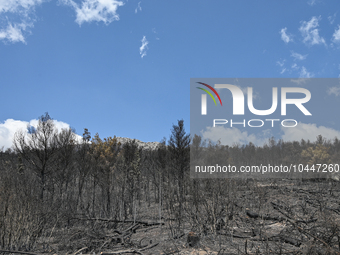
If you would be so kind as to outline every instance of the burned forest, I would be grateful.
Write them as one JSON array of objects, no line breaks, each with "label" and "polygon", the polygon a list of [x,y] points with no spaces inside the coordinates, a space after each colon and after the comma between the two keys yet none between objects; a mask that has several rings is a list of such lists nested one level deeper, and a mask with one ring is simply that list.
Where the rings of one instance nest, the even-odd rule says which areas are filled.
[{"label": "burned forest", "polygon": [[[27,131],[18,131],[15,135],[12,149],[0,151],[0,254],[187,254],[336,254],[340,254],[340,173],[335,169],[330,175],[313,178],[274,178],[270,179],[236,178],[196,179],[190,177],[190,147],[192,143],[204,144],[200,137],[191,137],[185,129],[183,119],[169,128],[170,132],[160,143],[145,144],[136,140],[113,137],[101,138],[98,134],[92,135],[88,129],[84,129],[82,139],[78,141],[72,129],[57,130],[47,113],[40,117],[38,126]],[[260,147],[253,144],[228,146],[206,143],[204,153],[209,153],[209,148],[219,147],[223,156],[231,165],[279,164],[340,164],[340,141],[336,138],[327,141],[320,135],[315,142],[305,141],[286,142],[281,140],[269,139],[266,144]],[[212,152],[211,157],[217,156]]]}]

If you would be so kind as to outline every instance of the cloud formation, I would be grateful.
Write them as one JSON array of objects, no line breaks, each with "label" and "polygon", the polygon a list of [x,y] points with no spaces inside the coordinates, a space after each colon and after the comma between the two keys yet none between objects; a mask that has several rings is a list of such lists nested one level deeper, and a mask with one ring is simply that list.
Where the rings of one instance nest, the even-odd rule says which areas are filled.
[{"label": "cloud formation", "polygon": [[[227,145],[231,146],[239,144],[239,145],[252,143],[258,146],[262,146],[273,136],[271,129],[264,130],[256,134],[250,134],[246,131],[242,131],[234,127],[230,128],[221,126],[215,127],[207,127],[205,131],[201,130],[202,138],[215,142],[220,141],[222,145]],[[331,140],[335,138],[335,137],[340,138],[340,131],[330,128],[323,126],[318,126],[315,124],[308,124],[299,122],[297,126],[293,128],[291,127],[285,127],[281,126],[281,131],[282,135],[277,139],[281,139],[286,142],[289,141],[301,141],[301,139],[308,140],[312,142],[316,141],[317,136],[321,135],[326,139]]]},{"label": "cloud formation", "polygon": [[31,24],[27,24],[23,23],[17,24],[16,22],[13,26],[10,22],[5,29],[1,29],[0,32],[0,40],[6,40],[12,43],[20,42],[25,43],[26,43],[25,38],[23,34],[24,30],[25,32],[28,26],[29,27],[34,26]]},{"label": "cloud formation", "polygon": [[281,67],[281,71],[280,74],[282,74],[286,72],[287,70],[284,66],[286,60],[285,59],[282,61],[278,61],[275,63]]},{"label": "cloud formation", "polygon": [[317,1],[318,0],[309,0],[307,3],[311,6],[312,6],[316,5]]},{"label": "cloud formation", "polygon": [[302,65],[300,72],[300,78],[311,78],[315,75],[312,73],[307,71],[307,69],[303,66]]},{"label": "cloud formation", "polygon": [[85,21],[90,23],[94,21],[99,22],[104,22],[106,25],[114,21],[119,20],[119,16],[117,12],[118,7],[125,5],[122,1],[112,0],[84,0],[81,4],[77,4],[74,0],[60,0],[60,2],[71,7],[75,10],[76,14],[76,22],[81,26]]},{"label": "cloud formation", "polygon": [[334,94],[336,96],[340,96],[340,87],[332,87],[327,90],[328,95],[330,95]]},{"label": "cloud formation", "polygon": [[[31,34],[31,30],[34,26],[35,18],[35,7],[49,0],[0,0],[0,15],[4,15],[3,21],[0,26],[0,40],[7,42],[14,43],[19,42],[26,43],[25,39],[27,35]],[[83,0],[80,4],[72,0],[59,0],[59,3],[72,7],[76,13],[76,22],[80,25],[86,22],[91,22],[95,21],[107,24],[119,19],[117,12],[117,8],[124,5],[123,1],[113,0]],[[140,3],[138,8],[141,10]]]},{"label": "cloud formation", "polygon": [[148,48],[148,46],[147,46],[149,43],[146,38],[146,36],[143,36],[143,39],[141,40],[142,44],[140,48],[140,54],[142,59],[144,56],[146,56],[146,52]]},{"label": "cloud formation", "polygon": [[138,5],[136,9],[135,7],[135,13],[139,12],[137,11],[142,11],[141,4],[140,6],[141,2],[138,2]]},{"label": "cloud formation", "polygon": [[293,41],[291,36],[286,33],[287,28],[285,27],[286,28],[282,28],[280,32],[281,36],[281,39],[286,43],[288,43]]},{"label": "cloud formation", "polygon": [[[0,151],[2,148],[5,150],[12,147],[13,143],[14,135],[17,131],[22,131],[26,133],[27,135],[28,131],[27,130],[28,126],[32,126],[36,128],[38,124],[38,120],[34,119],[28,122],[26,121],[17,120],[11,119],[7,119],[4,123],[0,123]],[[55,127],[59,130],[57,131],[61,131],[61,129],[67,129],[71,126],[70,125],[66,123],[61,121],[53,120]],[[82,137],[78,135],[76,135],[76,136],[79,142],[82,138]]]},{"label": "cloud formation", "polygon": [[1,0],[0,3],[0,13],[5,12],[9,12],[16,13],[18,12],[24,15],[24,14],[28,14],[34,7],[44,2],[44,0]]},{"label": "cloud formation", "polygon": [[256,145],[260,146],[264,145],[267,140],[272,136],[270,130],[265,130],[258,134],[250,134],[246,131],[241,131],[235,127],[229,128],[221,126],[215,127],[207,127],[205,131],[201,131],[202,138],[209,140],[213,142],[217,142],[220,141],[222,145],[227,145],[232,146],[238,144],[247,144],[250,142]]},{"label": "cloud formation", "polygon": [[4,15],[6,18],[6,22],[2,23],[5,25],[0,26],[0,40],[3,40],[7,42],[14,43],[19,42],[26,43],[25,36],[31,33],[30,28],[32,28],[35,21],[35,7],[39,5],[46,0],[0,0],[0,15]]},{"label": "cloud formation", "polygon": [[333,139],[336,137],[340,138],[340,131],[330,128],[328,128],[324,126],[319,126],[319,127],[315,124],[307,124],[299,122],[297,126],[293,128],[284,127],[280,127],[283,133],[282,138],[285,141],[301,141],[301,139],[308,140],[312,142],[316,141],[317,136],[320,135],[327,139]]},{"label": "cloud formation", "polygon": [[285,59],[282,61],[277,61],[277,65],[280,65],[278,66],[283,67],[286,60]]},{"label": "cloud formation", "polygon": [[330,24],[333,24],[335,20],[337,13],[332,14],[334,15],[328,16],[328,21],[329,19]]},{"label": "cloud formation", "polygon": [[321,17],[314,17],[316,16],[312,17],[310,21],[306,22],[307,21],[303,21],[299,29],[303,37],[303,42],[306,44],[311,45],[315,45],[322,44],[326,45],[326,43],[323,37],[320,37],[319,32],[319,28],[318,30],[319,24],[319,19],[320,21]]},{"label": "cloud formation", "polygon": [[338,25],[338,27],[333,34],[333,38],[332,39],[334,43],[340,43],[340,25]]},{"label": "cloud formation", "polygon": [[291,56],[296,60],[301,60],[299,61],[304,60],[305,60],[307,56],[308,55],[303,55],[295,52],[293,50]]}]

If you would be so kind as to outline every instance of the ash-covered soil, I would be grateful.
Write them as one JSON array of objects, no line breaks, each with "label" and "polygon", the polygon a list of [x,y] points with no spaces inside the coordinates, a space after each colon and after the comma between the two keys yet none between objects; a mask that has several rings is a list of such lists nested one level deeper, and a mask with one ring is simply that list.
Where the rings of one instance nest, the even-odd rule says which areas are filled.
[{"label": "ash-covered soil", "polygon": [[225,180],[229,187],[229,197],[220,197],[217,202],[213,193],[209,200],[197,201],[199,210],[192,208],[192,197],[186,197],[186,201],[191,201],[182,205],[181,221],[171,211],[164,200],[160,213],[160,204],[140,202],[133,218],[124,221],[104,218],[76,217],[51,231],[49,238],[41,239],[34,254],[42,253],[55,254],[192,254],[296,254],[340,254],[340,182],[325,180],[275,180],[261,181],[251,180],[245,181]]}]

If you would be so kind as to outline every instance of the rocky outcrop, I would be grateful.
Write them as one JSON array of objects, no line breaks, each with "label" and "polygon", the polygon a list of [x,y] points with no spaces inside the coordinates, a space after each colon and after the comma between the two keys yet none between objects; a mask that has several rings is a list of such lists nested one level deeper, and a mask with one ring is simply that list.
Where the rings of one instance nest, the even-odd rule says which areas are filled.
[{"label": "rocky outcrop", "polygon": [[160,144],[159,142],[143,142],[139,140],[135,139],[119,137],[116,137],[117,141],[121,143],[122,144],[124,144],[133,140],[135,140],[139,147],[143,149],[149,150],[153,150],[157,149]]}]

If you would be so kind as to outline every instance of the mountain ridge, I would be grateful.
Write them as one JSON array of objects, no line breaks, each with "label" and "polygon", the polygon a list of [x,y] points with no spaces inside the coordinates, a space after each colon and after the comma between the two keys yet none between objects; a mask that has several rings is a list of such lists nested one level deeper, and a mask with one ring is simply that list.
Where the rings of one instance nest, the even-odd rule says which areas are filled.
[{"label": "mountain ridge", "polygon": [[152,150],[154,150],[158,148],[158,146],[162,143],[156,142],[144,142],[137,139],[130,138],[124,137],[114,137],[118,140],[116,141],[121,143],[122,144],[126,144],[124,143],[130,142],[134,140],[135,140],[138,146],[139,147],[143,149]]}]

